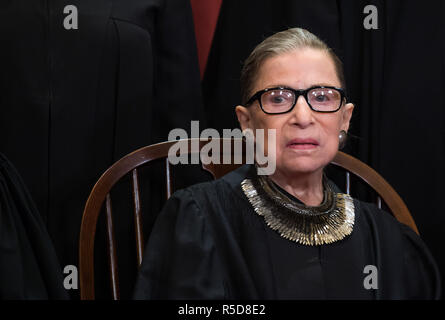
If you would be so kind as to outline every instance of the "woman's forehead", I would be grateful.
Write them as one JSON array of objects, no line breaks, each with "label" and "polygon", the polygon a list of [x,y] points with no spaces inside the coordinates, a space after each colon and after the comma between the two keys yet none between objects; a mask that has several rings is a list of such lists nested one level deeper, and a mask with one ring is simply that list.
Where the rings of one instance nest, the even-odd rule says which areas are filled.
[{"label": "woman's forehead", "polygon": [[255,91],[261,90],[268,87],[281,86],[288,86],[297,89],[302,89],[317,85],[322,85],[340,86],[340,82],[337,75],[334,63],[329,55],[325,51],[307,48],[303,49],[295,50],[270,57],[264,60],[259,70],[255,83]]}]

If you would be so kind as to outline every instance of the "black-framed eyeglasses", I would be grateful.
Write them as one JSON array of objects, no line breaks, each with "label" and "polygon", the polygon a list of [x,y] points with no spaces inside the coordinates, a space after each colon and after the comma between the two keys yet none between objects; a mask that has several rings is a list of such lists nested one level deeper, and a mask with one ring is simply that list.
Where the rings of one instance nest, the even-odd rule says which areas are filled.
[{"label": "black-framed eyeglasses", "polygon": [[261,108],[265,114],[281,114],[289,112],[293,109],[300,95],[303,95],[311,110],[324,113],[332,113],[338,111],[341,107],[346,97],[344,89],[330,86],[314,86],[304,90],[298,90],[287,87],[280,87],[268,88],[257,92],[247,101],[246,106],[251,105],[254,101],[258,100]]}]

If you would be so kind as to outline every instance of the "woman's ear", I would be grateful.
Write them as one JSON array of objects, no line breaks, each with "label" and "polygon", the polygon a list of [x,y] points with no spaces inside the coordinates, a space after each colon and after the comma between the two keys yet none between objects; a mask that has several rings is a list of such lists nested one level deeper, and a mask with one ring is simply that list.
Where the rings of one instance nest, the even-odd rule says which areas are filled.
[{"label": "woman's ear", "polygon": [[251,116],[249,111],[246,107],[239,105],[235,108],[235,110],[238,120],[239,123],[242,131],[243,130],[250,128],[251,130]]},{"label": "woman's ear", "polygon": [[345,103],[344,109],[342,115],[342,120],[341,129],[346,131],[347,132],[349,128],[350,122],[352,116],[353,108],[354,110],[354,105],[351,103],[347,103],[346,105]]}]

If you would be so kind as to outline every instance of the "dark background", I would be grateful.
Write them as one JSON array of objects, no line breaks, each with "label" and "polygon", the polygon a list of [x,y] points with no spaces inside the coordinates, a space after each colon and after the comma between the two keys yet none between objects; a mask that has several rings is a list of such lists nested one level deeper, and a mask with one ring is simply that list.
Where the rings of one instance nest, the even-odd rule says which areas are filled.
[{"label": "dark background", "polygon": [[[206,127],[220,129],[238,127],[233,107],[240,103],[239,76],[242,64],[256,44],[273,33],[292,27],[307,28],[331,46],[344,62],[348,98],[355,106],[346,151],[373,167],[396,189],[408,206],[423,238],[437,260],[441,272],[445,275],[445,254],[442,249],[445,226],[444,182],[445,62],[445,3],[439,0],[420,1],[408,0],[375,1],[343,0],[242,0],[157,0],[1,0],[0,8],[0,149],[16,166],[27,184],[45,222],[62,266],[77,263],[77,243],[82,211],[91,188],[104,170],[125,154],[144,145],[166,140],[169,130],[178,127],[187,128],[191,120],[200,120],[200,130]],[[79,8],[79,32],[66,32],[62,27],[64,6],[71,4]],[[365,30],[363,8],[374,4],[378,10],[378,30]],[[124,252],[124,265],[131,265],[132,275],[123,280],[134,280],[135,261],[126,263],[126,243],[120,252]],[[158,179],[146,189],[160,200]],[[118,234],[132,232],[131,224],[118,224]],[[132,285],[120,286],[124,297],[131,296]],[[107,278],[99,280],[99,290],[105,290]],[[214,16],[215,31],[206,20]],[[159,205],[149,204],[152,211],[158,211]],[[202,51],[203,43],[210,46]]]}]

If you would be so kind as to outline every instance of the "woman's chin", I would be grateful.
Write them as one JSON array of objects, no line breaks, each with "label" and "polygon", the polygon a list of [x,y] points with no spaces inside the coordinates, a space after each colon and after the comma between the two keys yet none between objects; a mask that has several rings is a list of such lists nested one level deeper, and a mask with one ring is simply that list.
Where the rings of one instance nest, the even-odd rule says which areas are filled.
[{"label": "woman's chin", "polygon": [[335,149],[329,150],[325,148],[322,151],[319,147],[314,149],[304,150],[295,150],[287,149],[283,150],[284,152],[277,154],[277,159],[276,163],[277,169],[285,174],[292,175],[316,173],[320,172],[335,156],[337,150]]}]

